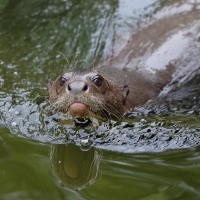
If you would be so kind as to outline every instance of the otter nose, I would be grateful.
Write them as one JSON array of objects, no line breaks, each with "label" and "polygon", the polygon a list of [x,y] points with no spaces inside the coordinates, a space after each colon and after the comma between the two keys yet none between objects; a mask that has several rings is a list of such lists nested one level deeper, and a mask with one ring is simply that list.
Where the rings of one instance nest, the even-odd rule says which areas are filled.
[{"label": "otter nose", "polygon": [[88,88],[87,84],[83,81],[73,81],[75,82],[71,82],[66,89],[67,90],[71,92],[85,92],[89,89]]}]

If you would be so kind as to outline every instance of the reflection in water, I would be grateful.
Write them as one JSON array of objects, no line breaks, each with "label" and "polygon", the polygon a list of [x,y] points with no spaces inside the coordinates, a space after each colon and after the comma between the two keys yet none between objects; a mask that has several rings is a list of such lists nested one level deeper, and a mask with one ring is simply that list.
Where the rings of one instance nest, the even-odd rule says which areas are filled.
[{"label": "reflection in water", "polygon": [[99,166],[100,160],[100,156],[98,151],[94,148],[90,148],[89,150],[85,151],[81,150],[80,147],[77,146],[73,144],[63,145],[65,144],[60,144],[58,145],[52,145],[50,156],[50,161],[51,167],[55,175],[66,189],[73,190],[79,190],[88,186],[94,182],[97,179],[98,175]]}]

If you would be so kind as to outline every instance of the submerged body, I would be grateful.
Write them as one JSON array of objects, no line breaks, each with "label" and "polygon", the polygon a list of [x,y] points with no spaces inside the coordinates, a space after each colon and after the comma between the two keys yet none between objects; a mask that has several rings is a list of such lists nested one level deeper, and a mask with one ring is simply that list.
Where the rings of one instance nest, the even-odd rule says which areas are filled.
[{"label": "submerged body", "polygon": [[[137,106],[145,104],[149,100],[161,95],[165,95],[170,90],[191,79],[194,73],[198,73],[200,62],[200,37],[199,6],[195,3],[190,2],[182,4],[178,0],[174,4],[164,9],[168,10],[166,16],[164,11],[158,12],[155,16],[156,19],[146,25],[142,26],[138,31],[134,33],[125,46],[119,51],[114,54],[114,58],[106,64],[96,69],[88,69],[84,70],[76,69],[71,69],[60,76],[53,82],[48,82],[49,99],[53,106],[57,109],[75,116],[98,115],[105,117],[113,116],[120,117],[128,110]],[[179,2],[178,6],[175,4]],[[173,12],[168,11],[173,10]]]}]

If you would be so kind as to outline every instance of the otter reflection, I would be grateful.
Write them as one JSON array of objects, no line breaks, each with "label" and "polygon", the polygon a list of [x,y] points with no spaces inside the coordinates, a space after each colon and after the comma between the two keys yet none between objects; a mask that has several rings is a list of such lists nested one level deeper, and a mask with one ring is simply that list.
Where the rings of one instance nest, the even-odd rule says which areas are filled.
[{"label": "otter reflection", "polygon": [[55,175],[65,188],[69,190],[81,190],[81,189],[86,187],[93,183],[97,178],[98,176],[99,165],[100,161],[100,156],[98,152],[95,148],[90,148],[89,150],[85,151],[81,150],[80,147],[77,146],[73,144],[61,144],[57,145],[52,145],[50,156],[50,161],[51,167]]}]

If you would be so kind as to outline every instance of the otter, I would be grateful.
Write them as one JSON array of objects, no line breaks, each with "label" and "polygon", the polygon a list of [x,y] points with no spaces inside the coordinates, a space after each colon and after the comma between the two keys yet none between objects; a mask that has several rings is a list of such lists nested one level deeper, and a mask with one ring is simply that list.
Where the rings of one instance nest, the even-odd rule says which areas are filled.
[{"label": "otter", "polygon": [[[200,53],[199,43],[200,39],[198,34],[200,29],[199,14],[199,6],[195,3],[189,2],[184,4],[183,8],[181,2],[179,6],[170,5],[164,9],[168,11],[168,15],[160,17],[159,13],[155,14],[155,19],[135,31],[122,49],[116,53],[115,58],[108,62],[108,64],[95,69],[91,68],[87,69],[70,69],[61,75],[54,81],[50,81],[47,85],[49,95],[49,99],[54,108],[61,111],[72,115],[81,117],[94,115],[104,117],[121,117],[127,111],[145,103],[170,90],[181,85],[182,83],[191,79],[193,72],[198,70],[200,65],[199,57]],[[172,14],[169,10],[173,10]]]},{"label": "otter", "polygon": [[120,73],[121,69],[120,71],[115,70],[115,73],[109,73],[105,70],[101,71],[100,68],[96,70],[86,69],[73,69],[66,72],[60,76],[53,82],[49,82],[47,87],[48,87],[50,103],[54,105],[56,109],[57,109],[63,112],[68,112],[72,115],[82,117],[82,116],[97,115],[104,117],[115,117],[119,118],[127,110],[136,106],[143,104],[147,101],[157,96],[160,91],[166,83],[163,79],[156,77],[158,76],[153,77],[149,75],[137,72],[133,73],[128,72]]}]

